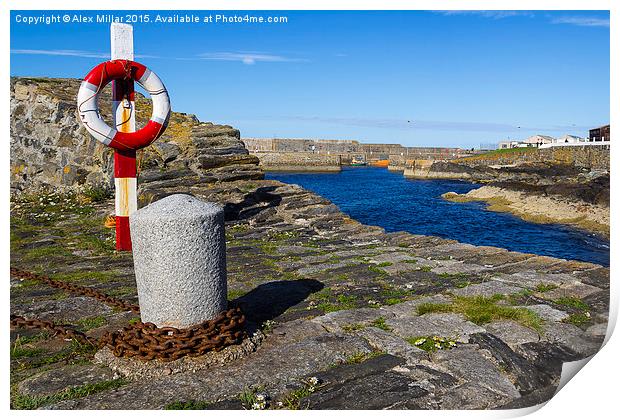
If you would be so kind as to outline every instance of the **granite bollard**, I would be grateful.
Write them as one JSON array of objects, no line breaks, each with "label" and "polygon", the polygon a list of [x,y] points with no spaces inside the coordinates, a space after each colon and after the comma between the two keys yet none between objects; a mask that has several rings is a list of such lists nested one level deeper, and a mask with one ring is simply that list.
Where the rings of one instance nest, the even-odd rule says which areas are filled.
[{"label": "granite bollard", "polygon": [[130,216],[130,225],[135,273],[142,322],[151,322],[160,327],[168,326],[182,328],[197,324],[213,318],[227,308],[226,256],[223,208],[216,204],[202,201],[190,195],[175,194],[155,202],[137,211]]}]

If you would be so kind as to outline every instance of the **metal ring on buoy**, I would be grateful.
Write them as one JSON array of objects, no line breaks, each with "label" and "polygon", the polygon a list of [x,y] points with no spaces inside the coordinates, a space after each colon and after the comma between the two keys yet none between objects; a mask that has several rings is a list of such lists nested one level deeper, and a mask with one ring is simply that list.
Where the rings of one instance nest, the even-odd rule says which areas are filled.
[{"label": "metal ring on buoy", "polygon": [[[171,109],[167,90],[158,76],[142,64],[129,60],[114,60],[100,63],[88,73],[80,87],[77,100],[79,117],[87,130],[95,139],[110,147],[120,150],[135,150],[146,147],[159,137],[166,128]],[[113,80],[130,80],[134,80],[149,93],[152,99],[152,116],[145,126],[139,130],[131,133],[121,132],[111,127],[104,122],[100,115],[97,105],[99,94],[105,86]]]}]

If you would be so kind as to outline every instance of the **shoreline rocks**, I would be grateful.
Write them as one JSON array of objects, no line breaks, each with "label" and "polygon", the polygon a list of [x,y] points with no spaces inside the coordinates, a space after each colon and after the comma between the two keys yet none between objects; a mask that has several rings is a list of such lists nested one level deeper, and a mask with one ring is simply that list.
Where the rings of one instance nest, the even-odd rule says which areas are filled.
[{"label": "shoreline rocks", "polygon": [[487,210],[502,212],[508,212],[527,221],[537,223],[556,223],[570,225],[599,234],[608,239],[610,230],[610,218],[609,207],[597,204],[569,200],[561,196],[528,194],[528,193],[490,185],[486,185],[463,194],[449,192],[442,195],[444,199],[455,202],[461,202],[482,201],[488,204]]}]

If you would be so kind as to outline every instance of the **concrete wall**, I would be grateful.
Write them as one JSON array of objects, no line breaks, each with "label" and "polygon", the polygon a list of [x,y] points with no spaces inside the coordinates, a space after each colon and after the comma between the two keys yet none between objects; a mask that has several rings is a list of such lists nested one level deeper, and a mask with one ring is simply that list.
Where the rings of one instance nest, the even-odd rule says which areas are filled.
[{"label": "concrete wall", "polygon": [[261,167],[266,171],[309,171],[332,172],[341,170],[340,159],[338,155],[324,155],[313,153],[296,152],[292,153],[266,152],[251,152],[259,158]]}]

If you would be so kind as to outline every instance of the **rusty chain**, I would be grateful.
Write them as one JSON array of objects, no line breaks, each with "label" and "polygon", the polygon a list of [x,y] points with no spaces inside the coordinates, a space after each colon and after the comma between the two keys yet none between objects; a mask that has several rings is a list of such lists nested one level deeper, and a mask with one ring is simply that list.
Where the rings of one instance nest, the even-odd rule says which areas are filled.
[{"label": "rusty chain", "polygon": [[26,271],[11,267],[11,276],[25,280],[33,280],[45,283],[52,287],[64,290],[74,294],[82,295],[92,297],[100,301],[123,310],[131,311],[135,313],[139,314],[139,306],[128,303],[121,300],[105,294],[93,288],[85,287],[57,280],[54,280],[45,275],[41,275]]},{"label": "rusty chain", "polygon": [[169,327],[157,328],[154,324],[141,322],[125,327],[121,331],[105,333],[100,341],[111,350],[116,357],[134,357],[140,360],[147,360],[158,359],[164,361],[171,361],[187,355],[196,356],[204,354],[210,351],[218,351],[230,345],[237,344],[242,341],[245,335],[243,328],[246,319],[239,308],[232,308],[219,314],[216,318],[186,329],[180,329]]},{"label": "rusty chain", "polygon": [[57,325],[50,321],[35,319],[29,319],[19,316],[11,314],[10,321],[11,326],[17,328],[40,329],[44,329],[52,332],[56,335],[62,336],[67,339],[73,339],[81,344],[96,345],[97,340],[87,336],[87,335],[77,330],[63,326]]},{"label": "rusty chain", "polygon": [[[78,330],[64,326],[57,325],[50,321],[36,319],[29,319],[11,314],[11,326],[17,328],[28,328],[45,329],[65,338],[73,339],[82,344],[88,344],[99,348],[108,347],[116,357],[132,357],[144,361],[156,359],[163,361],[172,361],[184,356],[196,357],[211,351],[218,351],[228,346],[240,343],[245,337],[245,316],[237,306],[219,314],[215,319],[184,329],[169,327],[158,328],[155,324],[138,322],[127,326],[118,331],[104,333],[100,339],[89,336]],[[139,307],[110,296],[91,288],[78,286],[19,269],[11,268],[11,275],[19,278],[40,281],[53,287],[63,289],[75,294],[85,295],[122,309],[139,313]]]}]

